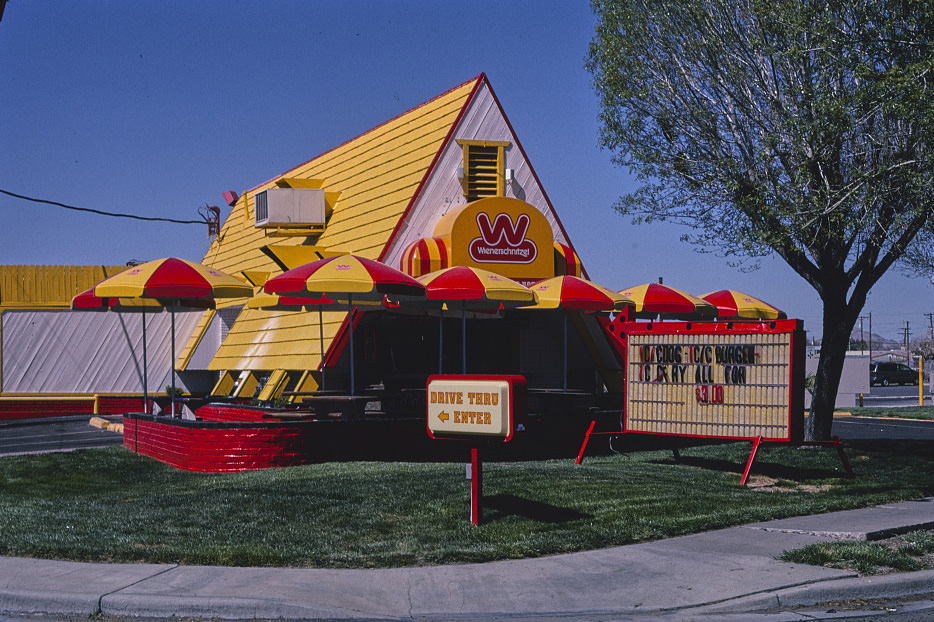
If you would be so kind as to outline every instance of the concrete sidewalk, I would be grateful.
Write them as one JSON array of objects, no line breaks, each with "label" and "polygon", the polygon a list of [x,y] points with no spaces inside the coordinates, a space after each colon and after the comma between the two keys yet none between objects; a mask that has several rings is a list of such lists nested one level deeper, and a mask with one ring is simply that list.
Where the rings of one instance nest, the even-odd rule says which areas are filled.
[{"label": "concrete sidewalk", "polygon": [[126,564],[95,564],[0,557],[0,611],[15,614],[90,615],[248,619],[273,618],[347,620],[490,619],[606,619],[654,614],[678,615],[678,619],[720,617],[734,613],[860,598],[889,598],[934,592],[934,570],[859,579],[851,572],[782,562],[775,559],[782,551],[829,539],[875,539],[920,528],[934,528],[934,498],[924,500],[760,523],[648,543],[537,559],[463,565],[377,570],[340,570],[212,567]]}]

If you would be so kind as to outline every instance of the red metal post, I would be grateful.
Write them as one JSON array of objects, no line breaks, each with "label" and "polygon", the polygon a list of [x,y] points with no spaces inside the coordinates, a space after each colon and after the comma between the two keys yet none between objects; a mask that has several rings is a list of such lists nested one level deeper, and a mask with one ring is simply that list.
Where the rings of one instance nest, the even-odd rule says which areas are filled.
[{"label": "red metal post", "polygon": [[762,435],[754,439],[753,444],[752,450],[746,465],[741,481],[741,485],[745,485],[754,460],[756,456],[758,449],[763,441]]},{"label": "red metal post", "polygon": [[471,448],[471,495],[470,500],[471,522],[475,526],[480,524],[482,511],[481,509],[482,489],[482,465],[479,454],[479,448],[475,446]]},{"label": "red metal post", "polygon": [[842,442],[840,441],[839,437],[835,436],[829,441],[805,441],[801,444],[808,446],[817,446],[821,447],[832,446],[836,449],[839,457],[847,473],[848,478],[855,479],[855,475],[844,451]]},{"label": "red metal post", "polygon": [[574,465],[580,465],[582,461],[585,450],[589,441],[590,436],[595,426],[596,421],[592,419],[592,421],[586,433],[585,432],[585,437]]},{"label": "red metal post", "polygon": [[843,464],[848,475],[848,479],[855,479],[855,475],[847,458],[844,452],[842,444],[838,437],[834,436],[832,440],[837,450],[839,456]]}]

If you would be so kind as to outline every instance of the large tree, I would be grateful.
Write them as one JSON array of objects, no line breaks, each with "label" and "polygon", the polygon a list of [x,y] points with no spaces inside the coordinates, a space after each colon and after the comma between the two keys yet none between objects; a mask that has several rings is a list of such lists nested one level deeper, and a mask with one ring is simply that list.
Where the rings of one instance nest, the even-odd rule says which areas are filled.
[{"label": "large tree", "polygon": [[688,225],[687,243],[754,265],[756,258],[775,252],[817,291],[823,304],[821,353],[806,436],[812,439],[830,438],[833,410],[849,338],[872,286],[896,262],[934,211],[934,83],[932,49],[934,6],[929,0],[876,1],[833,0],[593,0],[598,25],[587,62],[601,100],[602,144],[613,152],[613,160],[635,172],[642,186],[622,199],[614,207],[638,222],[660,219]]},{"label": "large tree", "polygon": [[918,233],[902,257],[902,265],[907,273],[929,279],[934,285],[934,219],[927,221]]}]

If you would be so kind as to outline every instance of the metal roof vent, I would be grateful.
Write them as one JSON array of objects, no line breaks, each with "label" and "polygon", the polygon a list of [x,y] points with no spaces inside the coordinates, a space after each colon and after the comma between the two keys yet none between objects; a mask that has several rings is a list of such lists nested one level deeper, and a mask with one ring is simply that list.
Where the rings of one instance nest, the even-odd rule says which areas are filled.
[{"label": "metal roof vent", "polygon": [[255,228],[305,228],[325,225],[326,220],[326,210],[325,193],[323,189],[271,188],[255,194]]}]

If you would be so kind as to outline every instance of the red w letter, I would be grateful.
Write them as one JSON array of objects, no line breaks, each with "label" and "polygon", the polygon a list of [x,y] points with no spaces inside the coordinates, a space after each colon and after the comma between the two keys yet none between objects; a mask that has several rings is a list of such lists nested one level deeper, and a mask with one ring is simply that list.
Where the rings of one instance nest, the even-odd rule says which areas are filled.
[{"label": "red w letter", "polygon": [[497,246],[504,236],[509,247],[518,247],[525,238],[531,220],[527,214],[520,214],[514,227],[509,215],[502,213],[498,214],[491,225],[488,214],[482,212],[477,215],[477,221],[481,236],[486,244],[490,246]]}]

